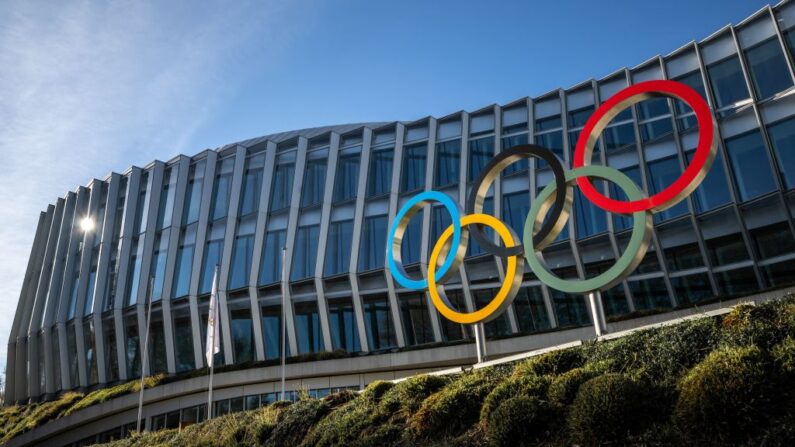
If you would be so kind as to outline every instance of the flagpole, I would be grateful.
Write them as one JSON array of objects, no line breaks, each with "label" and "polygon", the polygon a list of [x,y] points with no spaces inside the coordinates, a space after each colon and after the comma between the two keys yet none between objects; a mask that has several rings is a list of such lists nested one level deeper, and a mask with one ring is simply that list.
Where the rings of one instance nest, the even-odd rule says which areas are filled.
[{"label": "flagpole", "polygon": [[281,322],[281,396],[280,400],[285,400],[285,376],[286,354],[286,290],[287,286],[286,265],[286,247],[283,247],[282,254],[282,307],[281,311],[282,315]]},{"label": "flagpole", "polygon": [[148,364],[148,349],[150,325],[151,318],[152,296],[154,285],[154,276],[151,276],[148,284],[147,303],[146,328],[142,358],[140,386],[138,411],[137,426],[137,432],[140,433],[142,429],[141,424],[143,408],[143,402],[145,383],[145,375]]},{"label": "flagpole", "polygon": [[[208,336],[206,342],[206,354],[208,365],[210,370],[209,379],[207,414],[207,420],[212,419],[213,411],[213,389],[214,367],[215,344],[218,342],[215,340],[216,334],[216,325],[219,324],[218,317],[218,303],[217,294],[219,267],[216,263],[214,273],[210,307],[208,314],[208,325],[207,332]],[[211,328],[209,324],[210,318],[214,326]],[[211,339],[210,331],[212,331],[212,340]],[[210,345],[210,341],[212,341],[212,346]],[[215,300],[213,303],[213,297]]]}]

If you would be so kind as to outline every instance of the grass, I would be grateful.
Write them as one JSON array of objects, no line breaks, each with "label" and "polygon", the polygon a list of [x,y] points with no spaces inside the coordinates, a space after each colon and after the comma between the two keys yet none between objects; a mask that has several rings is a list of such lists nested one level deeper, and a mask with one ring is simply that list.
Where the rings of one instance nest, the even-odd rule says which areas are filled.
[{"label": "grass", "polygon": [[[228,415],[178,431],[170,430],[144,434],[112,443],[113,447],[164,445],[187,446],[403,446],[424,445],[505,446],[534,445],[551,446],[582,445],[795,445],[795,296],[757,306],[739,306],[728,314],[636,333],[607,342],[593,342],[508,365],[481,369],[447,377],[417,376],[398,383],[373,382],[362,393],[342,392],[316,400],[305,395],[296,403],[281,402],[256,410]],[[3,440],[45,421],[133,389],[122,388],[98,394],[63,396],[60,402],[1,409]]]}]

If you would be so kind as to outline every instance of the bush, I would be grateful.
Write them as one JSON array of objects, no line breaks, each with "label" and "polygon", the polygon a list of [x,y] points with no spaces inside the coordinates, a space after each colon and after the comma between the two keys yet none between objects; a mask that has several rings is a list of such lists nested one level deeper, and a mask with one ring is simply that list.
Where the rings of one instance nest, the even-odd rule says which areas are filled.
[{"label": "bush", "polygon": [[277,423],[270,436],[265,444],[267,446],[298,446],[307,434],[310,429],[324,416],[328,413],[329,407],[327,403],[316,399],[305,399],[295,402],[278,414]]},{"label": "bush", "polygon": [[408,420],[408,431],[416,439],[428,439],[460,435],[478,420],[482,402],[491,391],[504,377],[502,370],[495,368],[486,368],[473,372],[466,372],[438,392],[433,394],[424,401],[417,412]]},{"label": "bush", "polygon": [[574,441],[584,444],[593,445],[605,442],[626,442],[631,436],[640,434],[655,420],[659,419],[660,407],[648,385],[621,374],[609,373],[590,379],[581,386],[570,408],[567,420],[569,431]]},{"label": "bush", "polygon": [[492,422],[488,425],[487,434],[491,445],[498,446],[520,446],[529,445],[545,437],[548,424],[551,417],[549,410],[544,402],[535,397],[523,396],[522,395],[504,400],[493,412]]},{"label": "bush", "polygon": [[753,344],[768,350],[788,337],[795,336],[795,297],[790,296],[779,301],[769,301],[755,306],[749,305],[741,305],[736,307],[722,318],[721,325],[724,329],[723,340],[724,344],[739,347]]},{"label": "bush", "polygon": [[580,349],[575,348],[565,349],[565,350],[549,352],[529,359],[517,364],[512,375],[518,376],[523,375],[534,375],[538,376],[549,375],[555,375],[563,373],[584,364],[585,359]]},{"label": "bush", "polygon": [[31,430],[50,420],[60,417],[62,413],[76,402],[84,396],[81,393],[67,392],[57,400],[47,402],[35,405],[31,405],[14,426],[9,428],[0,442],[4,443],[18,435]]},{"label": "bush", "polygon": [[675,421],[680,430],[689,437],[710,440],[736,441],[743,438],[760,427],[765,419],[765,411],[769,398],[765,360],[760,348],[753,346],[739,348],[725,347],[712,353],[704,361],[692,368],[682,380],[679,386],[679,396],[675,410]]},{"label": "bush", "polygon": [[303,440],[302,445],[313,446],[352,445],[358,441],[363,430],[374,423],[377,416],[377,407],[382,397],[394,387],[394,383],[382,381],[374,381],[366,389],[349,401],[341,405],[316,424]]},{"label": "bush", "polygon": [[584,383],[600,374],[597,370],[585,367],[581,367],[570,370],[556,377],[551,383],[547,393],[547,397],[550,403],[561,407],[569,405],[573,402],[580,387]]},{"label": "bush", "polygon": [[524,376],[511,376],[496,386],[486,397],[480,411],[480,420],[481,424],[488,425],[492,413],[501,403],[510,398],[521,396],[538,398],[542,398],[547,392],[547,390],[552,380],[550,376],[522,375]]},{"label": "bush", "polygon": [[719,329],[714,319],[706,318],[648,331],[640,331],[613,341],[595,343],[587,347],[589,362],[609,362],[611,371],[623,373],[631,373],[639,378],[673,387],[688,369],[699,362],[719,344],[720,338]]},{"label": "bush", "polygon": [[419,375],[407,379],[398,383],[386,392],[380,402],[379,409],[379,413],[384,415],[396,413],[405,416],[415,413],[420,407],[425,399],[442,388],[450,382],[449,378],[441,376],[425,375]]},{"label": "bush", "polygon": [[775,364],[780,373],[786,378],[791,378],[795,373],[795,338],[791,337],[788,337],[780,343],[772,348],[771,353]]}]

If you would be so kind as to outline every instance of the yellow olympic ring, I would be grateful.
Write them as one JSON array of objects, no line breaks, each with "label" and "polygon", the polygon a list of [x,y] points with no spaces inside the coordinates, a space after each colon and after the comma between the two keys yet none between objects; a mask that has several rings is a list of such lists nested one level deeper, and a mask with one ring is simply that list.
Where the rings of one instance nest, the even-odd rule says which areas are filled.
[{"label": "yellow olympic ring", "polygon": [[[438,260],[446,258],[450,248],[448,241],[453,234],[454,226],[450,225],[442,234],[432,250],[429,261],[428,274],[429,294],[434,305],[444,317],[454,322],[462,324],[472,324],[490,321],[501,315],[503,310],[510,306],[521,285],[523,275],[516,272],[523,272],[524,258],[521,254],[507,257],[506,280],[502,285],[497,294],[484,308],[471,312],[457,312],[445,296],[443,284],[438,284],[435,278],[437,268],[442,267]],[[482,214],[471,214],[461,218],[461,227],[476,224],[485,225],[495,230],[506,247],[513,247],[517,238],[505,224],[493,216]]]}]

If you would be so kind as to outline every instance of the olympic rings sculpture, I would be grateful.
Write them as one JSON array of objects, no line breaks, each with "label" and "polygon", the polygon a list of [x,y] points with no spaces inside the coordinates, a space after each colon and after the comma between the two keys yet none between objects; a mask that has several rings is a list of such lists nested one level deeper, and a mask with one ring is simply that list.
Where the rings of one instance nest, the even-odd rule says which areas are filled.
[{"label": "olympic rings sculpture", "polygon": [[[554,289],[569,293],[585,294],[610,288],[622,281],[639,265],[649,247],[653,214],[674,206],[694,191],[705,177],[715,158],[717,124],[706,102],[695,90],[681,83],[665,80],[638,83],[618,92],[598,107],[587,121],[576,144],[572,170],[564,169],[563,163],[549,150],[533,144],[516,146],[500,152],[486,166],[474,182],[466,203],[466,213],[446,194],[436,191],[424,191],[410,198],[399,210],[390,228],[386,250],[387,265],[395,281],[403,287],[413,290],[427,289],[434,305],[441,314],[452,321],[463,324],[474,324],[494,320],[512,303],[521,285],[525,262],[541,282]],[[684,101],[695,113],[699,130],[698,142],[694,157],[681,176],[665,189],[649,197],[627,176],[615,168],[590,164],[594,147],[600,135],[610,121],[625,109],[644,100],[657,97],[668,97]],[[562,279],[553,274],[544,261],[542,250],[557,238],[568,220],[573,202],[573,188],[575,184],[586,198],[603,210],[633,217],[633,224],[629,243],[614,265],[596,277],[582,280]],[[537,158],[545,161],[551,169],[554,179],[535,198],[527,215],[521,240],[513,231],[497,218],[482,213],[489,188],[507,166],[523,158]],[[505,279],[497,293],[485,307],[471,312],[460,312],[445,296],[444,285],[463,262],[470,233],[485,252],[506,259]],[[438,202],[450,213],[452,224],[444,230],[432,249],[428,264],[427,278],[411,279],[406,272],[401,259],[401,245],[410,219],[430,202]],[[605,196],[592,185],[591,177],[614,183],[627,195],[628,201],[617,200]],[[486,227],[493,229],[502,243],[497,244],[484,233]]]}]

